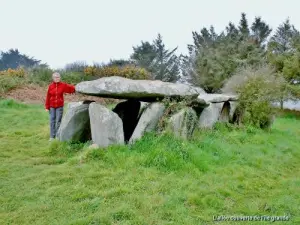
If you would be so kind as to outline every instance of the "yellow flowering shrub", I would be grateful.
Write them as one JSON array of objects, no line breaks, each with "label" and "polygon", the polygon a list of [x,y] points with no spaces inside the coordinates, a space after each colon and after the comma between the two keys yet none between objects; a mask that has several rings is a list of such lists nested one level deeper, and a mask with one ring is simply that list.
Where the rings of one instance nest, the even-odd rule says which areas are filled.
[{"label": "yellow flowering shrub", "polygon": [[23,68],[13,69],[9,68],[8,70],[0,71],[0,75],[3,75],[17,77],[25,77],[26,73],[24,69]]},{"label": "yellow flowering shrub", "polygon": [[139,68],[134,66],[129,65],[127,66],[122,67],[114,66],[108,66],[100,68],[90,66],[85,68],[84,73],[87,75],[99,77],[103,77],[118,76],[127,78],[132,79],[146,80],[151,79],[151,74],[143,68]]}]

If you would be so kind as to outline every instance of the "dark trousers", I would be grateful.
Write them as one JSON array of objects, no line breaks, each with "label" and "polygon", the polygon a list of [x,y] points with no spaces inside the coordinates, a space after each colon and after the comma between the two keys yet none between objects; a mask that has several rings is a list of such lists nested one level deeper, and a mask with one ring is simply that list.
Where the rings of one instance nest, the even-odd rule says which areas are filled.
[{"label": "dark trousers", "polygon": [[50,114],[50,136],[51,138],[55,138],[58,130],[60,126],[63,114],[63,107],[58,107],[60,108],[50,108],[49,112]]}]

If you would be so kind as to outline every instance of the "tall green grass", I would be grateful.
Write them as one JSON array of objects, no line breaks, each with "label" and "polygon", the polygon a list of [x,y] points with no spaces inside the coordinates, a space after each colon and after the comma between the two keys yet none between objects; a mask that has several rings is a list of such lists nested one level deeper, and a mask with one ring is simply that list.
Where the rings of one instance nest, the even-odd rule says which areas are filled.
[{"label": "tall green grass", "polygon": [[[264,131],[250,127],[239,128],[220,124],[210,131],[198,131],[191,141],[180,140],[169,134],[161,136],[151,133],[147,135],[133,145],[121,146],[111,146],[105,149],[88,149],[89,143],[74,143],[48,142],[49,134],[48,114],[44,111],[42,106],[24,105],[9,100],[0,100],[0,224],[207,224],[216,224],[212,216],[225,215],[229,216],[238,215],[267,215],[274,216],[289,215],[291,220],[282,224],[299,224],[300,180],[300,170],[299,117],[281,114],[270,131]],[[257,222],[244,222],[246,224],[272,224],[268,221]],[[242,224],[242,222],[223,221],[219,224]]]}]

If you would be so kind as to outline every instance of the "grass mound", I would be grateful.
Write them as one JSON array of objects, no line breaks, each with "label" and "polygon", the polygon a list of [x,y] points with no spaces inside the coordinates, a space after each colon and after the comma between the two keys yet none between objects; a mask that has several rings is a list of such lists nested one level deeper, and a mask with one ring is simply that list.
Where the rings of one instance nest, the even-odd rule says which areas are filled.
[{"label": "grass mound", "polygon": [[5,100],[7,99],[3,100],[5,99],[1,100],[0,98],[0,107],[5,108],[17,109],[24,108],[28,108],[28,105],[14,101],[13,99],[9,99]]},{"label": "grass mound", "polygon": [[[111,146],[106,149],[88,149],[89,143],[64,143],[55,141],[49,144],[49,116],[41,106],[23,105],[10,100],[0,100],[0,107],[0,224],[151,224],[216,224],[212,217],[221,215],[234,216],[268,215],[273,216],[289,215],[291,219],[284,224],[300,224],[299,211],[300,160],[299,129],[300,123],[298,117],[284,114],[277,118],[271,130],[265,131],[251,127],[238,128],[221,124],[209,131],[199,131],[191,141],[182,141],[168,134],[159,137],[150,133],[133,145],[123,146]],[[270,224],[270,221],[253,221],[246,224]],[[232,221],[223,221],[222,224],[232,224]]]}]

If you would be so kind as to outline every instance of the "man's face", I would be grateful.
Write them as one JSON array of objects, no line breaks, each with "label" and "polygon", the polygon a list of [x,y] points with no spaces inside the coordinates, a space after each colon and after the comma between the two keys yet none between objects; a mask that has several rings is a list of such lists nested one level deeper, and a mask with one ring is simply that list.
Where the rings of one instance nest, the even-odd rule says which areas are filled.
[{"label": "man's face", "polygon": [[53,80],[55,83],[60,82],[60,76],[58,75],[54,75],[53,78]]}]

